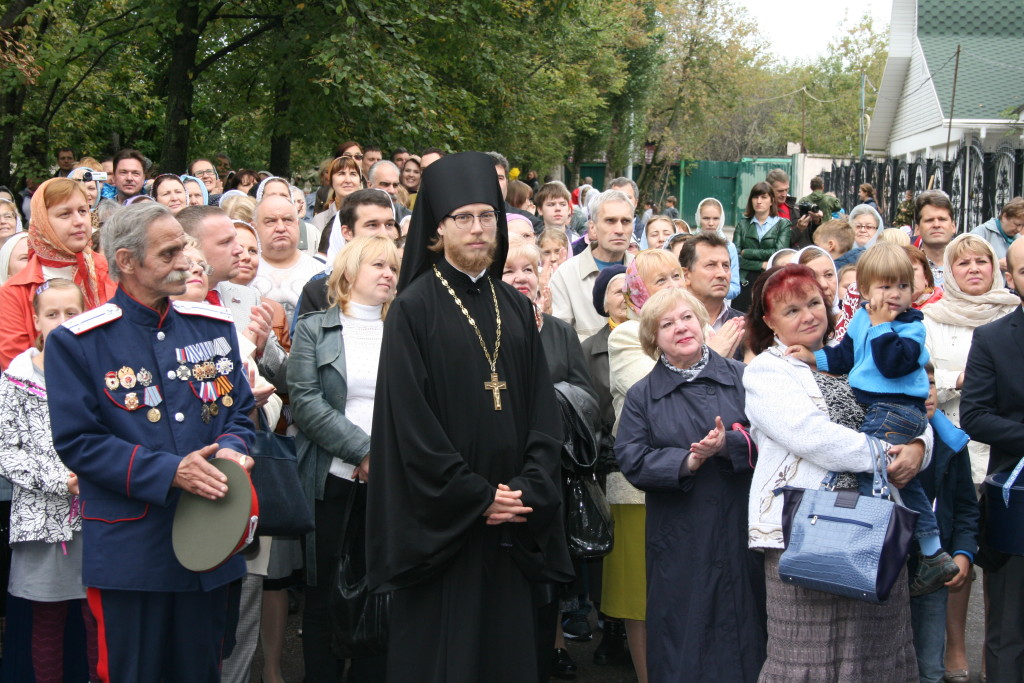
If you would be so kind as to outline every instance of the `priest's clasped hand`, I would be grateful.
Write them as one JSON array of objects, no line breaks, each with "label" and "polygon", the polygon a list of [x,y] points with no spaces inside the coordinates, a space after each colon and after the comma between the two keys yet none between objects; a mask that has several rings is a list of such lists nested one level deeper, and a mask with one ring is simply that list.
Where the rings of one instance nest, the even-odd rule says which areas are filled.
[{"label": "priest's clasped hand", "polygon": [[521,523],[527,521],[525,516],[534,510],[530,507],[523,506],[521,500],[522,490],[512,491],[506,484],[499,484],[496,490],[494,502],[486,509],[483,515],[487,518],[486,523],[491,526],[509,522]]}]

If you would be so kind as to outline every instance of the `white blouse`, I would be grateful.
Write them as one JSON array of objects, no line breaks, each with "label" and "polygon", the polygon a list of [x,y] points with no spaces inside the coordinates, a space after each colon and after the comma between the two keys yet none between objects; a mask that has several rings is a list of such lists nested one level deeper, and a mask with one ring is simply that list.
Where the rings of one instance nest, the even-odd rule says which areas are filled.
[{"label": "white blouse", "polygon": [[[383,332],[382,305],[370,306],[348,302],[348,312],[340,315],[344,344],[347,390],[345,416],[369,436],[371,432],[377,374]],[[339,458],[334,458],[329,469],[331,474],[343,478],[351,478],[355,468]]]}]

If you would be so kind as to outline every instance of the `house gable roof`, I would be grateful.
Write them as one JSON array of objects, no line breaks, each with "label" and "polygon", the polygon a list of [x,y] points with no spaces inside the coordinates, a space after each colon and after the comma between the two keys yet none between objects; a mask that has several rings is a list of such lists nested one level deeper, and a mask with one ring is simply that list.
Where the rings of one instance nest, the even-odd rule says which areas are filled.
[{"label": "house gable roof", "polygon": [[917,35],[929,67],[944,117],[948,119],[954,76],[954,57],[958,43],[961,47],[954,116],[958,119],[1006,119],[1012,110],[1024,104],[1024,51],[1021,37],[1024,33],[1024,0],[918,0]]}]

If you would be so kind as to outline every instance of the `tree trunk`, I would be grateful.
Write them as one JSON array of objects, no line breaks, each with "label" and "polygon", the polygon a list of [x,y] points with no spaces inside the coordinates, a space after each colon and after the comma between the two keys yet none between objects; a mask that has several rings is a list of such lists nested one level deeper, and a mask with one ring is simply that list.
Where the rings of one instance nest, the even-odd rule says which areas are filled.
[{"label": "tree trunk", "polygon": [[291,106],[290,89],[288,82],[282,78],[275,90],[274,109],[274,118],[270,140],[270,150],[269,169],[272,174],[286,178],[290,178],[290,162],[291,140],[290,125],[280,125],[291,120],[289,114]]},{"label": "tree trunk", "polygon": [[167,75],[167,108],[163,146],[160,159],[160,168],[167,172],[184,172],[187,168],[191,118],[194,93],[194,72],[199,40],[199,0],[181,0],[176,15],[176,22],[179,29],[172,36],[170,42],[171,55]]},{"label": "tree trunk", "polygon": [[[18,178],[12,173],[13,149],[15,134],[22,116],[27,90],[27,86],[14,80],[9,86],[0,91],[0,121],[4,122],[0,127],[0,184],[14,189]],[[40,0],[12,0],[0,16],[0,31],[5,32],[7,40],[20,41],[22,37],[22,30],[26,22],[25,11],[37,4]],[[45,32],[46,21],[39,33]]]},{"label": "tree trunk", "polygon": [[17,179],[12,172],[13,149],[15,132],[22,113],[26,91],[25,87],[17,87],[0,93],[0,118],[4,123],[0,128],[0,184],[14,189]]}]

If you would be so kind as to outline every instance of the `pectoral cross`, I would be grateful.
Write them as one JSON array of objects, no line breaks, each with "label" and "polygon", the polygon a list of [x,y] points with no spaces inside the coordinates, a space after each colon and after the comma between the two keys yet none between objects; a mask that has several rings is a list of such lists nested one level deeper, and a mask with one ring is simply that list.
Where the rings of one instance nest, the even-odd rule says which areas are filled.
[{"label": "pectoral cross", "polygon": [[484,389],[492,392],[492,397],[495,410],[502,410],[500,390],[507,390],[507,385],[505,381],[500,381],[497,373],[492,371],[490,381],[484,383]]}]

